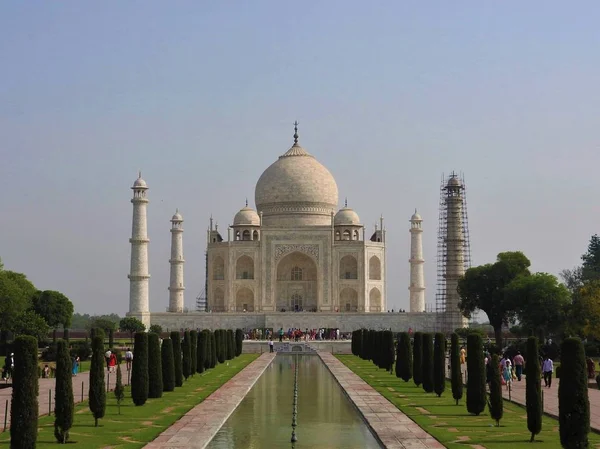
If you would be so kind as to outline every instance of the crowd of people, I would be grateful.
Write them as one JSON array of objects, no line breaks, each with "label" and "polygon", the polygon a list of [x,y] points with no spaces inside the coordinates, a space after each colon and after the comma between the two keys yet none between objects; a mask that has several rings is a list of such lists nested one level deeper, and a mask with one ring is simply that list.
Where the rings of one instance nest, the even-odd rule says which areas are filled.
[{"label": "crowd of people", "polygon": [[346,340],[351,337],[351,333],[343,333],[338,329],[328,329],[324,328],[316,329],[311,329],[289,328],[285,330],[282,328],[276,331],[270,329],[250,329],[245,331],[244,336],[245,340],[266,340],[277,339],[281,342],[286,341],[293,341],[297,342],[302,341],[341,340]]}]

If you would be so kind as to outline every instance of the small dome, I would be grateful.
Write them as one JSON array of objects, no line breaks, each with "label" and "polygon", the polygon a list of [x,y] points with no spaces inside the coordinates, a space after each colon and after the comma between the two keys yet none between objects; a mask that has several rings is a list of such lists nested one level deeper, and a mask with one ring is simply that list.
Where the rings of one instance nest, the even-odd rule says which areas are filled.
[{"label": "small dome", "polygon": [[420,215],[415,208],[415,213],[412,215],[411,220],[412,221],[422,221],[422,217]]},{"label": "small dome", "polygon": [[461,182],[460,182],[459,178],[453,175],[448,181],[447,185],[450,186],[461,186]]},{"label": "small dome", "polygon": [[181,214],[177,210],[175,214],[173,216],[171,220],[172,221],[183,221],[183,218]]},{"label": "small dome", "polygon": [[260,226],[260,218],[255,210],[246,206],[237,213],[234,218],[233,226]]},{"label": "small dome", "polygon": [[141,174],[141,172],[139,172],[139,176],[138,177],[135,181],[133,185],[133,188],[147,188],[147,186],[146,182],[142,179]]},{"label": "small dome", "polygon": [[343,225],[360,225],[360,219],[356,212],[352,208],[344,207],[338,211],[334,218],[334,225],[338,226]]}]

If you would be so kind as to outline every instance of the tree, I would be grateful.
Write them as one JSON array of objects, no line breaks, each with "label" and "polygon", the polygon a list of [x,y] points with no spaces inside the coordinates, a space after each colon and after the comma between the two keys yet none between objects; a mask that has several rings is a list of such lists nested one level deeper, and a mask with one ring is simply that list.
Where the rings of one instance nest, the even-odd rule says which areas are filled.
[{"label": "tree", "polygon": [[423,333],[422,354],[422,385],[425,392],[430,393],[434,391],[434,369],[433,346],[433,337],[431,333]]},{"label": "tree", "polygon": [[24,274],[2,270],[0,273],[0,329],[10,331],[14,331],[14,324],[18,316],[24,313],[30,306],[33,297],[37,291],[33,285]]},{"label": "tree", "polygon": [[488,408],[491,416],[496,422],[498,428],[500,425],[500,421],[503,415],[503,403],[502,392],[501,375],[499,365],[499,359],[497,354],[494,354],[490,362],[491,363],[490,368],[491,375],[490,384],[490,392]]},{"label": "tree", "polygon": [[134,355],[132,363],[131,384],[131,394],[133,402],[137,407],[145,404],[148,398],[149,392],[149,368],[148,364],[149,360],[148,345],[148,335],[144,332],[139,332],[135,334]]},{"label": "tree", "polygon": [[150,334],[151,333],[155,333],[160,336],[162,336],[161,335],[163,331],[162,326],[158,324],[152,324],[149,329]]},{"label": "tree", "polygon": [[69,343],[70,337],[69,332],[69,328],[64,328],[63,331],[63,339],[68,343]]},{"label": "tree", "polygon": [[121,365],[117,363],[116,372],[116,381],[114,390],[114,394],[117,402],[118,409],[118,413],[120,416],[120,406],[122,402],[125,397],[125,391],[122,380],[122,376]]},{"label": "tree", "polygon": [[206,343],[206,350],[204,367],[205,369],[209,369],[213,366],[211,366],[212,362],[212,332],[208,329],[204,329],[206,330],[202,331],[206,333],[205,339],[206,339],[205,345]]},{"label": "tree", "polygon": [[399,335],[396,365],[396,376],[401,378],[407,383],[412,377],[413,360],[412,359],[412,351],[409,334],[406,332],[399,333]]},{"label": "tree", "polygon": [[92,341],[92,356],[89,377],[89,407],[95,419],[95,427],[98,427],[98,420],[105,416],[106,400],[106,393],[104,371],[105,362],[104,355],[104,350],[103,337],[99,336],[95,336]]},{"label": "tree", "polygon": [[583,344],[578,338],[571,337],[564,340],[561,345],[561,366],[560,381],[558,390],[559,410],[559,431],[561,444],[564,449],[579,449],[588,447],[588,435],[590,431],[590,415],[588,393],[586,359]]},{"label": "tree", "polygon": [[190,376],[194,376],[197,371],[197,355],[198,333],[195,329],[190,332],[190,356],[191,354],[190,363]]},{"label": "tree", "polygon": [[180,388],[183,384],[182,356],[181,341],[181,337],[179,331],[172,331],[170,335],[171,337],[173,349],[174,368],[175,382],[175,386]]},{"label": "tree", "polygon": [[217,364],[217,357],[216,340],[215,333],[211,331],[210,333],[211,347],[211,361],[210,368],[214,368]]},{"label": "tree", "polygon": [[526,351],[527,360],[525,365],[526,387],[526,400],[527,422],[528,429],[531,434],[530,442],[534,441],[535,436],[541,432],[542,426],[543,407],[541,387],[541,373],[538,349],[538,342],[537,338],[532,336],[527,339],[527,353]]},{"label": "tree", "polygon": [[422,369],[423,347],[423,334],[420,332],[415,332],[413,339],[413,380],[415,385],[420,386],[423,380]]},{"label": "tree", "polygon": [[35,449],[38,430],[38,383],[37,340],[30,336],[21,336],[16,338],[14,342],[15,366],[13,374],[13,383],[11,407],[10,444],[11,449]]},{"label": "tree", "polygon": [[600,280],[600,237],[596,234],[591,237],[587,251],[581,258],[583,262],[581,268],[583,281],[586,282],[596,280]]},{"label": "tree", "polygon": [[451,349],[450,353],[451,375],[452,394],[457,406],[459,401],[463,396],[463,381],[460,360],[460,343],[458,334],[454,333],[451,336]]},{"label": "tree", "polygon": [[143,332],[146,330],[146,326],[138,319],[134,317],[126,317],[122,319],[119,324],[120,331],[125,331],[130,333],[130,338],[133,339],[134,334],[137,333]]},{"label": "tree", "polygon": [[204,330],[198,333],[197,344],[197,357],[196,355],[197,363],[197,373],[203,373],[205,369],[206,358],[207,352],[207,340],[208,338],[206,330]]},{"label": "tree", "polygon": [[182,348],[183,357],[182,366],[183,377],[187,380],[191,373],[191,350],[190,333],[188,329],[184,333]]},{"label": "tree", "polygon": [[50,290],[38,292],[33,298],[32,303],[32,308],[38,315],[42,316],[51,328],[55,328],[62,326],[66,328],[70,326],[74,310],[72,302],[63,294],[59,292]]},{"label": "tree", "polygon": [[483,353],[483,345],[481,337],[476,334],[470,334],[467,338],[467,392],[466,397],[467,411],[472,414],[479,415],[485,410],[486,400],[486,384],[485,367]]},{"label": "tree", "polygon": [[15,335],[28,335],[33,337],[40,341],[44,341],[47,337],[50,329],[43,317],[42,317],[32,310],[29,310],[17,316],[12,326],[13,331]]},{"label": "tree", "polygon": [[600,281],[590,281],[581,287],[573,301],[569,316],[569,320],[574,331],[588,337],[592,337],[596,339],[600,339]]},{"label": "tree", "polygon": [[546,334],[555,332],[562,326],[565,320],[564,311],[569,303],[570,294],[566,287],[558,282],[555,276],[545,273],[536,273],[529,276],[516,277],[505,289],[505,294],[507,301],[516,305],[515,311],[521,327],[525,330],[533,333],[543,341]]},{"label": "tree", "polygon": [[224,337],[224,333],[222,329],[219,329],[215,330],[215,337],[217,353],[217,358],[219,363],[224,363],[226,358],[226,354]]},{"label": "tree", "polygon": [[158,398],[162,397],[163,387],[161,353],[161,349],[158,335],[154,333],[148,333],[148,373],[149,383],[148,398]]},{"label": "tree", "polygon": [[90,330],[95,328],[102,329],[105,334],[110,332],[111,328],[113,330],[117,327],[117,323],[111,318],[108,316],[103,315],[101,316],[95,316],[90,318],[88,325]]},{"label": "tree", "polygon": [[233,330],[227,328],[226,333],[226,342],[227,342],[226,346],[227,356],[226,355],[227,360],[232,360],[235,356],[235,339]]},{"label": "tree", "polygon": [[173,341],[169,338],[162,340],[161,352],[162,362],[161,364],[162,368],[162,375],[163,391],[169,392],[175,390],[175,367],[173,355]]},{"label": "tree", "polygon": [[505,297],[505,289],[516,277],[529,275],[530,262],[522,252],[504,252],[498,254],[496,263],[469,268],[463,277],[459,280],[458,287],[460,298],[459,306],[464,316],[470,318],[474,310],[482,310],[487,314],[490,324],[494,329],[496,344],[497,348],[502,348],[502,326],[507,323],[514,317],[517,304]]},{"label": "tree", "polygon": [[238,328],[235,332],[236,349],[235,354],[236,357],[240,355],[241,355],[243,348],[243,344],[244,334],[242,330]]},{"label": "tree", "polygon": [[443,333],[435,333],[435,341],[433,359],[433,373],[434,377],[433,382],[434,391],[439,398],[445,390],[446,378],[446,340]]},{"label": "tree", "polygon": [[57,350],[55,382],[55,411],[54,434],[58,443],[64,444],[68,441],[69,435],[69,429],[72,427],[74,414],[74,400],[72,384],[72,365],[67,342],[60,339],[57,343]]}]

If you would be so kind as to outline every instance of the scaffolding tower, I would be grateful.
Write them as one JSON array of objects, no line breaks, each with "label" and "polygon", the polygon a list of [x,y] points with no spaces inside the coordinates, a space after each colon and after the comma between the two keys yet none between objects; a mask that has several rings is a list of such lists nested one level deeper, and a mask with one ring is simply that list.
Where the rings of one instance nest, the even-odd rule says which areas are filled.
[{"label": "scaffolding tower", "polygon": [[437,282],[435,310],[437,314],[437,330],[445,333],[452,332],[457,328],[466,326],[467,322],[458,308],[459,298],[457,288],[458,282],[467,269],[471,267],[470,240],[466,196],[466,186],[463,175],[452,172],[448,177],[442,176],[440,191],[437,257]]},{"label": "scaffolding tower", "polygon": [[201,312],[208,312],[208,253],[209,252],[205,251],[205,282],[204,289],[197,295],[196,300],[196,311]]}]

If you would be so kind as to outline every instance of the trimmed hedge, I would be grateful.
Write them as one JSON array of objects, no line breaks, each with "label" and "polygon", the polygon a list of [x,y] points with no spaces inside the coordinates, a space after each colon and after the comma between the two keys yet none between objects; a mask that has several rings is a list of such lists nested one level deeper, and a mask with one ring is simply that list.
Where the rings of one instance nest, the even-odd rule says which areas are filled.
[{"label": "trimmed hedge", "polygon": [[180,333],[177,331],[172,331],[170,334],[172,342],[173,350],[174,367],[175,379],[175,386],[180,388],[183,384],[182,358],[181,339]]},{"label": "trimmed hedge", "polygon": [[149,390],[148,351],[148,335],[144,332],[136,332],[134,339],[134,355],[132,363],[131,382],[131,393],[132,399],[135,405],[138,406],[144,405],[148,398]]},{"label": "trimmed hedge", "polygon": [[64,339],[57,342],[57,351],[55,393],[55,410],[54,435],[58,443],[65,444],[69,438],[69,429],[73,426],[74,408],[73,383],[72,374],[72,364],[67,343]]},{"label": "trimmed hedge", "polygon": [[13,341],[14,361],[14,367],[12,383],[13,388],[11,406],[10,445],[11,449],[31,449],[36,447],[38,428],[38,363],[37,340],[31,336],[19,336]]},{"label": "trimmed hedge", "polygon": [[236,348],[235,355],[236,357],[242,354],[244,334],[242,330],[238,328],[235,332],[235,338]]},{"label": "trimmed hedge", "polygon": [[184,335],[182,346],[182,352],[183,356],[182,363],[182,368],[183,376],[186,380],[190,377],[191,371],[191,343],[190,330],[185,330]]},{"label": "trimmed hedge", "polygon": [[215,332],[210,331],[210,335],[211,353],[211,359],[210,368],[214,368],[217,364],[218,359],[217,358],[217,352],[216,339]]},{"label": "trimmed hedge", "polygon": [[543,407],[541,387],[541,371],[539,359],[538,342],[537,337],[529,337],[527,341],[527,362],[525,366],[527,426],[531,436],[530,442],[534,441],[536,435],[540,433],[542,428]]},{"label": "trimmed hedge", "polygon": [[234,358],[236,349],[235,348],[235,336],[233,330],[229,329],[226,330],[227,352],[227,360],[230,360]]},{"label": "trimmed hedge", "polygon": [[420,386],[423,381],[422,369],[423,351],[423,334],[420,332],[415,332],[414,336],[413,353],[413,380],[416,386]]},{"label": "trimmed hedge", "polygon": [[175,368],[173,350],[173,341],[169,338],[167,338],[162,341],[161,350],[161,357],[162,377],[163,391],[168,392],[175,390]]},{"label": "trimmed hedge", "polygon": [[204,330],[198,333],[197,342],[197,357],[196,355],[197,363],[197,373],[203,373],[205,369],[206,358],[207,352],[207,332]]},{"label": "trimmed hedge", "polygon": [[422,350],[422,385],[424,392],[430,393],[434,391],[434,371],[433,348],[433,335],[430,333],[423,333]]},{"label": "trimmed hedge", "polygon": [[92,340],[92,356],[89,377],[89,408],[93,415],[95,420],[95,427],[98,427],[98,419],[104,417],[106,405],[106,392],[104,372],[105,363],[103,337],[97,334]]},{"label": "trimmed hedge", "polygon": [[159,338],[158,334],[154,333],[148,333],[148,377],[149,381],[148,398],[158,398],[162,397],[163,387],[161,353]]},{"label": "trimmed hedge", "polygon": [[485,367],[483,353],[483,345],[481,336],[477,334],[469,334],[467,338],[467,374],[468,372],[466,403],[468,412],[477,416],[485,410],[487,400],[486,393],[486,384]]},{"label": "trimmed hedge", "polygon": [[[411,346],[410,337],[407,332],[403,332],[399,334],[398,351],[397,367],[396,372],[397,377],[401,378],[407,383],[412,377],[413,362],[412,357],[412,350]],[[398,369],[398,364],[400,366]]]},{"label": "trimmed hedge", "polygon": [[503,415],[503,403],[502,392],[501,375],[499,367],[499,359],[497,354],[494,354],[488,363],[491,363],[490,368],[491,377],[490,382],[489,409],[491,417],[495,420],[498,427],[500,426],[500,421]]},{"label": "trimmed hedge", "polygon": [[206,350],[204,367],[205,369],[209,369],[211,368],[212,356],[212,333],[213,332],[208,329],[206,329],[202,332],[205,332],[206,336],[205,335],[206,344]]},{"label": "trimmed hedge", "polygon": [[459,335],[454,332],[451,336],[451,351],[450,355],[451,371],[451,378],[452,394],[457,406],[459,401],[463,396],[463,381],[460,360],[460,348]]},{"label": "trimmed hedge", "polygon": [[197,370],[198,366],[198,356],[197,352],[198,342],[198,332],[195,330],[190,330],[190,356],[191,354],[190,363],[191,361],[190,370],[190,376],[194,376]]},{"label": "trimmed hedge", "polygon": [[445,390],[446,382],[446,339],[444,333],[436,333],[435,336],[434,350],[433,359],[434,357],[433,368],[434,376],[433,383],[434,391],[439,398]]}]

